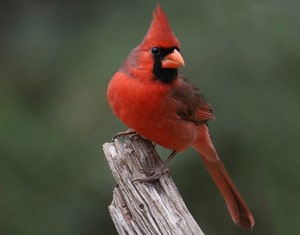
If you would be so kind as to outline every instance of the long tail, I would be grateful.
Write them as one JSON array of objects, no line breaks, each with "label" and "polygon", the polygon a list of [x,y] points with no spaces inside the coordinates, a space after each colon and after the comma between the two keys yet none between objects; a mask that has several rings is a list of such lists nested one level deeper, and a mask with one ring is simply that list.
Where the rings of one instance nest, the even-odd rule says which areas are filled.
[{"label": "long tail", "polygon": [[226,203],[229,212],[235,224],[239,225],[244,228],[252,229],[255,223],[254,217],[241,196],[237,190],[228,173],[225,167],[219,157],[214,147],[210,137],[209,130],[207,125],[198,126],[198,136],[196,141],[193,146],[201,156],[202,159],[206,168],[210,174],[216,185],[220,191]]}]

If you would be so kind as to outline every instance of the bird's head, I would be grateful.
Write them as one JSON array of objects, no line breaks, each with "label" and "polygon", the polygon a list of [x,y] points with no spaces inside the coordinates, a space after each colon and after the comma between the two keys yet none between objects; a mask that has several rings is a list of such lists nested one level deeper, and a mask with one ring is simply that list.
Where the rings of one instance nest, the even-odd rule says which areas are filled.
[{"label": "bird's head", "polygon": [[[176,78],[178,74],[178,68],[184,65],[184,61],[182,56],[180,52],[180,44],[178,40],[174,34],[169,24],[166,16],[159,4],[153,12],[153,19],[149,28],[149,29],[142,42],[134,49],[129,57],[131,62],[130,66],[135,65],[134,67],[138,70],[142,70],[151,73],[152,76],[148,76],[153,79],[157,79],[164,83],[169,83],[173,82]],[[133,60],[136,63],[132,63]]]}]

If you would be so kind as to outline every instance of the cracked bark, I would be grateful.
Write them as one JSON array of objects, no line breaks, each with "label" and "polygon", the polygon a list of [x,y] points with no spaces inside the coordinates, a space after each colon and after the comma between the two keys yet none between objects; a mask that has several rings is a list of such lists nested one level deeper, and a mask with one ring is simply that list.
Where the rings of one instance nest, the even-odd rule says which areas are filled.
[{"label": "cracked bark", "polygon": [[121,143],[122,138],[117,139],[113,142],[104,144],[103,149],[114,178],[117,183],[117,187],[113,190],[113,199],[111,204],[108,208],[118,234],[151,234],[155,235],[160,234],[170,234],[174,235],[181,234],[185,235],[190,234],[202,235],[203,233],[188,210],[170,175],[164,173],[157,181],[150,183],[142,183],[133,180],[146,177],[144,170],[148,171],[156,168],[160,166],[162,162],[151,142],[144,139],[136,135],[135,138],[124,137]]}]

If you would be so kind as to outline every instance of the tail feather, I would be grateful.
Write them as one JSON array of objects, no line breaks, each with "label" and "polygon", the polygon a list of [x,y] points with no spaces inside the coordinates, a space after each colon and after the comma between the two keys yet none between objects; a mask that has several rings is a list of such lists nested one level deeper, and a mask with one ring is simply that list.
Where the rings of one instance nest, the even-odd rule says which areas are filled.
[{"label": "tail feather", "polygon": [[230,214],[234,223],[246,228],[252,229],[254,225],[254,219],[249,209],[239,193],[233,183],[224,166],[221,161],[213,162],[209,161],[206,157],[202,157],[202,159],[207,170],[208,170],[216,185],[220,191],[227,205]]},{"label": "tail feather", "polygon": [[225,201],[230,215],[235,224],[239,225],[244,228],[252,229],[255,223],[254,217],[236,188],[227,171],[225,167],[218,156],[216,151],[212,143],[209,134],[208,126],[204,125],[199,127],[200,131],[196,142],[194,145],[194,147],[200,154],[204,164],[222,195]]}]

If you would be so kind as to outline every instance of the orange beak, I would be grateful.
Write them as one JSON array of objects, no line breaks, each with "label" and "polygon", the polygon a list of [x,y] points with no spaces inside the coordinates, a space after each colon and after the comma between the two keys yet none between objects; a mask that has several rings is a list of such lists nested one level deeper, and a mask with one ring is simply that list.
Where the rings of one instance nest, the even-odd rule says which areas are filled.
[{"label": "orange beak", "polygon": [[162,63],[162,68],[165,68],[176,69],[180,67],[185,65],[184,61],[182,56],[178,50],[174,49],[174,51],[163,58]]}]

